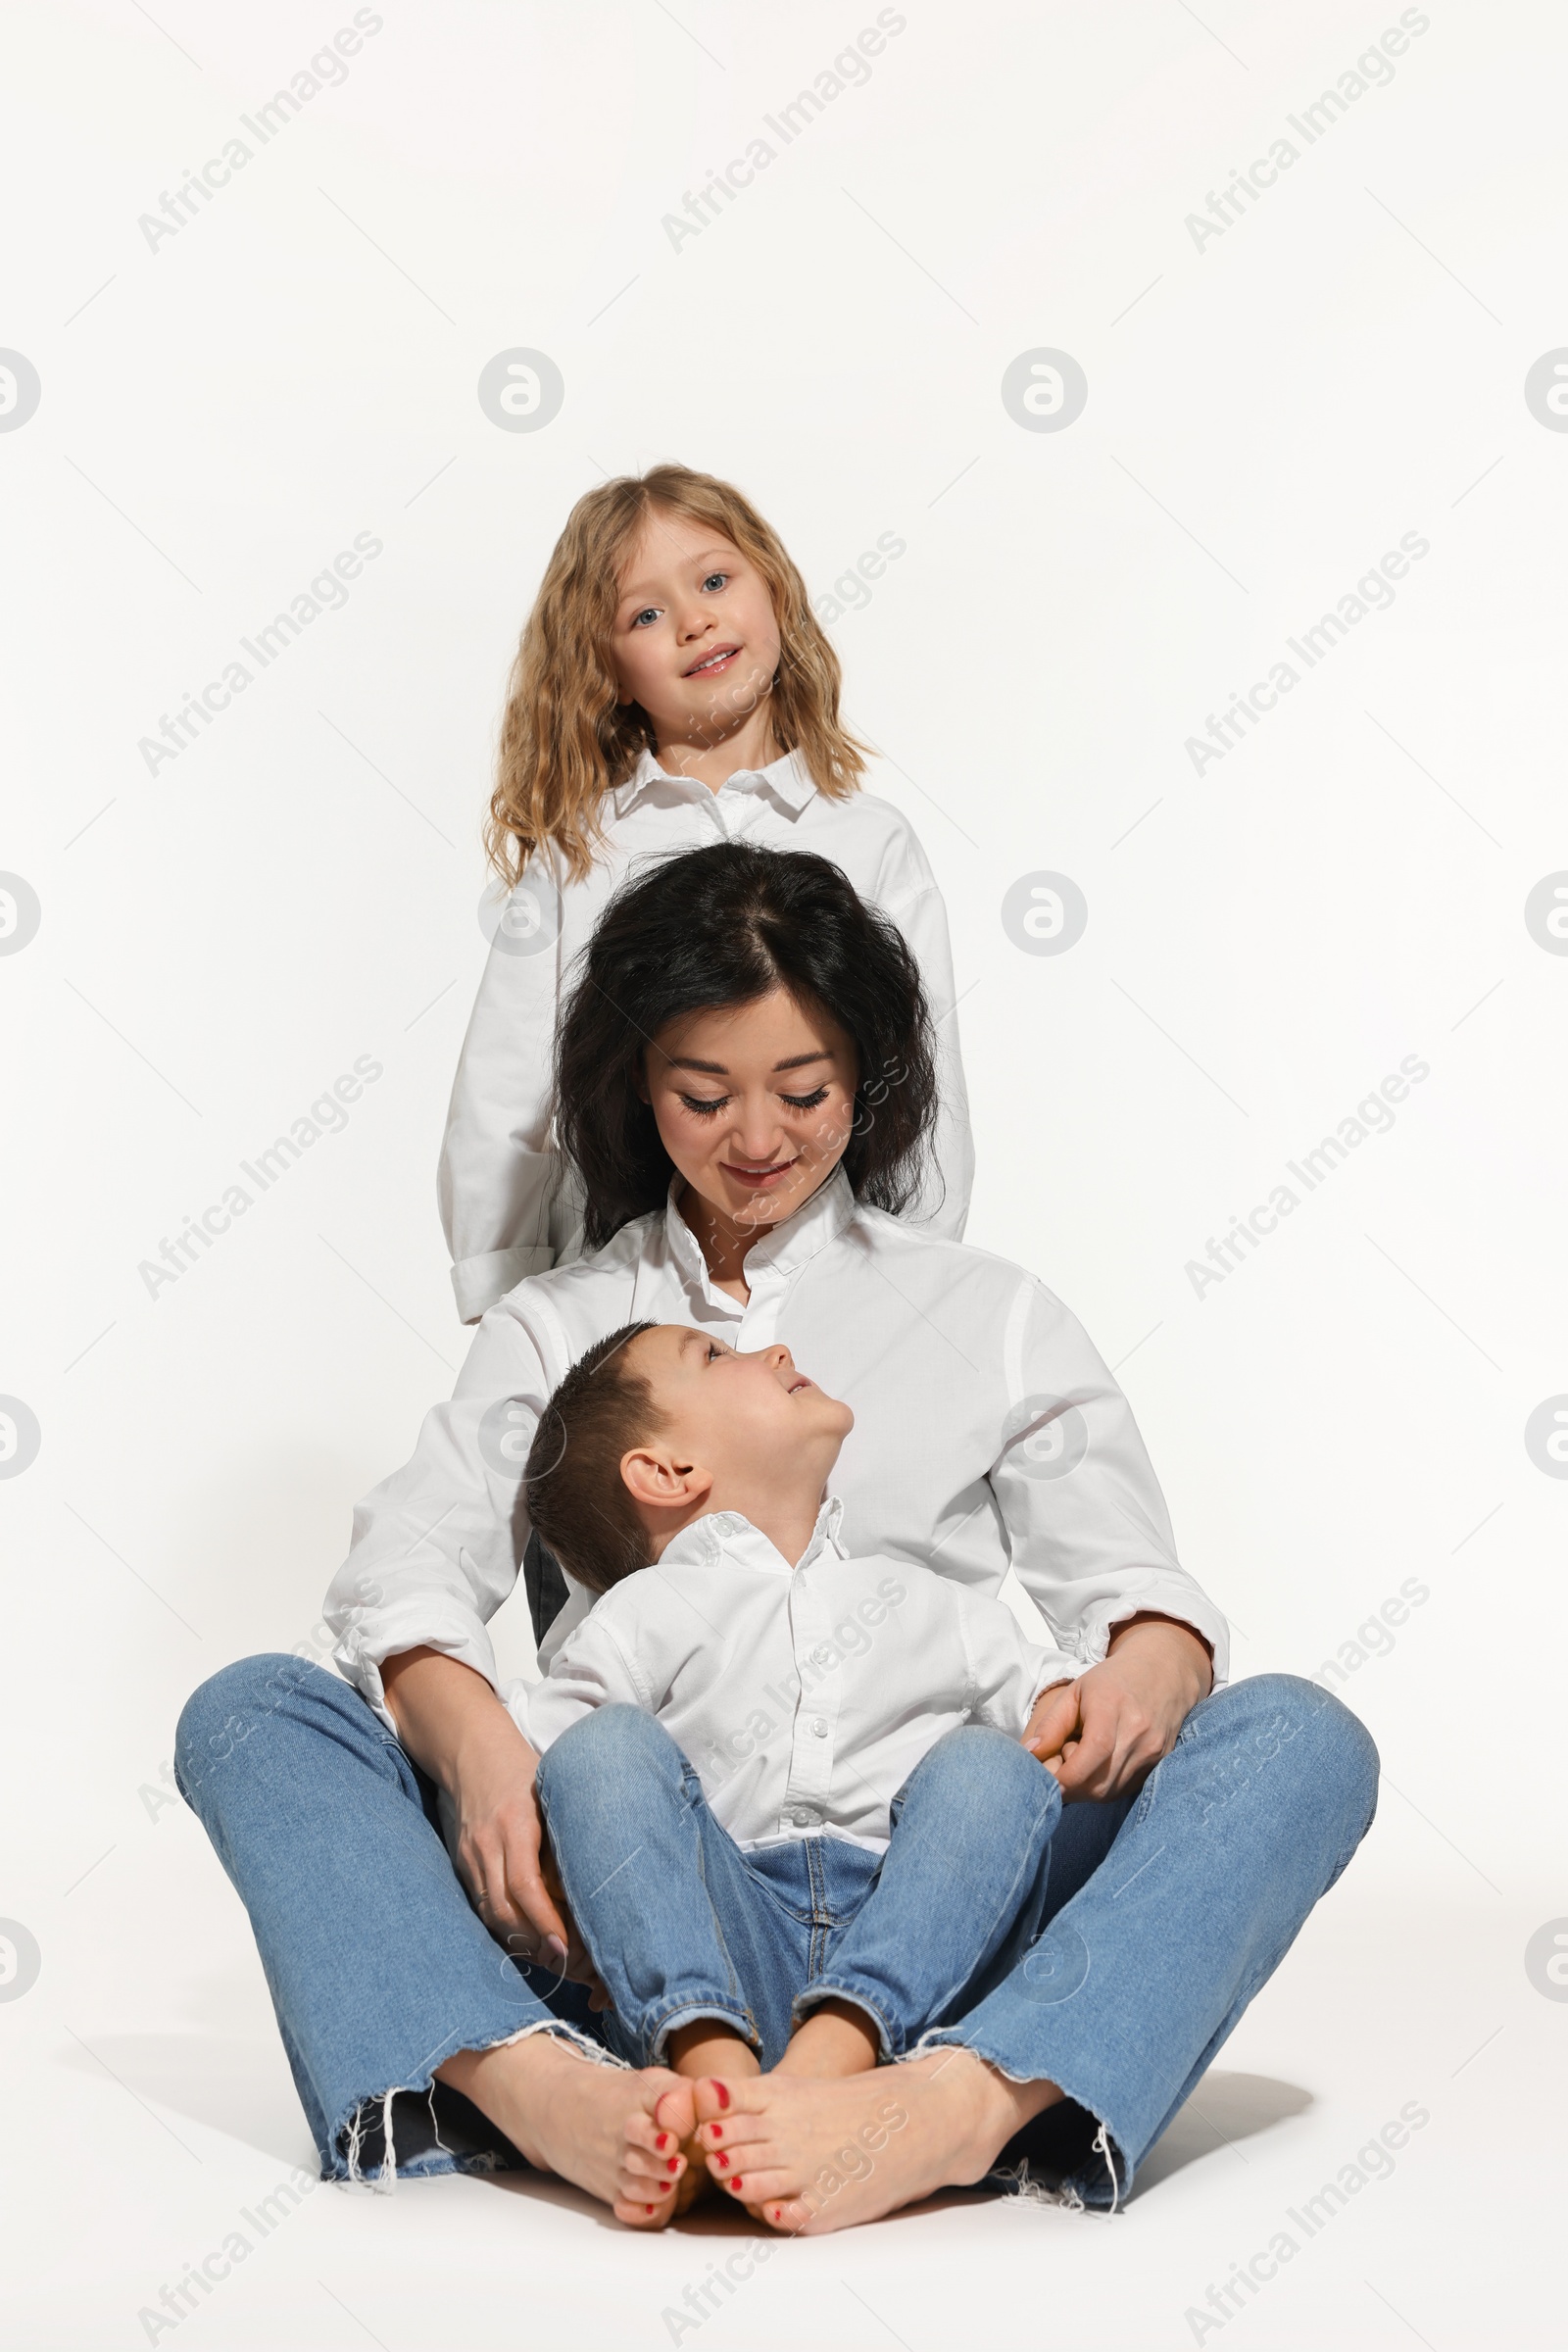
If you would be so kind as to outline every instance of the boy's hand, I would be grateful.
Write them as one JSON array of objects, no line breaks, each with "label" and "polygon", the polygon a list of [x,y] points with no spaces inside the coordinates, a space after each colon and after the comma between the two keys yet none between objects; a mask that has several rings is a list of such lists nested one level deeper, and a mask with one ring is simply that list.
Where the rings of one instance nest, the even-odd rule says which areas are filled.
[{"label": "boy's hand", "polygon": [[1134,1792],[1172,1746],[1189,1710],[1212,1688],[1212,1667],[1206,1646],[1188,1627],[1152,1614],[1131,1617],[1114,1632],[1106,1659],[1074,1681],[1054,1686],[1038,1697],[1022,1741],[1057,1779],[1064,1801],[1107,1798]]}]

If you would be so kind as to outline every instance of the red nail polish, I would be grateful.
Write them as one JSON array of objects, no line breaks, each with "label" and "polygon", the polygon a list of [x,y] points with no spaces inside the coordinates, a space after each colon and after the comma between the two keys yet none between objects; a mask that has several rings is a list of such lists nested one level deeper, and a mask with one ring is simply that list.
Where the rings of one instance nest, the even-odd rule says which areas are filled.
[{"label": "red nail polish", "polygon": [[648,2215],[653,2215],[655,2208],[652,2204],[648,2204],[645,2209]]},{"label": "red nail polish", "polygon": [[717,2142],[722,2137],[722,2127],[715,2123],[708,2127],[713,2141]]},{"label": "red nail polish", "polygon": [[729,2093],[725,2084],[721,2082],[715,2081],[713,2085],[720,2107],[727,2110],[731,2102]]},{"label": "red nail polish", "polygon": [[671,2144],[672,2136],[668,2132],[662,2132],[658,2134],[656,2141],[657,2150],[662,2151]]},{"label": "red nail polish", "polygon": [[743,2186],[742,2177],[737,2176],[728,2184],[733,2190],[738,2192]]},{"label": "red nail polish", "polygon": [[716,2159],[717,2164],[720,2169],[724,2169],[728,2167],[730,2159],[727,2153],[720,2152]]},{"label": "red nail polish", "polygon": [[666,2160],[666,2168],[668,2172],[672,2174],[676,2172],[678,2168],[679,2158],[673,2157]]}]

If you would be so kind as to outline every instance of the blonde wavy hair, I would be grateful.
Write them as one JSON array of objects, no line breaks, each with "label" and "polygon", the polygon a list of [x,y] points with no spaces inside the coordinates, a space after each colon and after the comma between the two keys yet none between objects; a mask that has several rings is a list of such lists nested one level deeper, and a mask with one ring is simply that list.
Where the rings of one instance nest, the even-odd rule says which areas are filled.
[{"label": "blonde wavy hair", "polygon": [[866,750],[840,721],[841,665],[810,605],[803,577],[774,531],[734,485],[677,464],[663,464],[639,476],[618,477],[585,494],[571,510],[522,629],[502,724],[497,778],[484,838],[491,864],[510,888],[534,857],[553,847],[573,881],[586,877],[603,837],[601,809],[605,795],[628,779],[643,749],[657,750],[652,722],[638,704],[620,705],[611,644],[621,564],[647,517],[660,510],[701,523],[727,539],[756,564],[769,587],[779,633],[781,658],[770,691],[772,732],[783,748],[800,754],[819,791],[833,800],[851,796],[864,774]]}]

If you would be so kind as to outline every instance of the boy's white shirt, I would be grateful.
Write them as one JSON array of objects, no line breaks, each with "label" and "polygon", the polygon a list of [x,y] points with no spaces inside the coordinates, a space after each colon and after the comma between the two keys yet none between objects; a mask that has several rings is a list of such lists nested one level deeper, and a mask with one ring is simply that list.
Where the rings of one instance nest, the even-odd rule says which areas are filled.
[{"label": "boy's white shirt", "polygon": [[820,794],[800,755],[789,753],[762,769],[737,771],[716,793],[694,779],[667,775],[646,750],[629,781],[606,797],[603,845],[586,879],[565,882],[556,859],[536,860],[507,902],[479,988],[455,1078],[437,1179],[460,1316],[472,1321],[523,1278],[575,1254],[579,1212],[551,1146],[550,1095],[553,1035],[560,996],[609,899],[633,866],[728,839],[821,855],[840,866],[859,895],[898,924],[919,962],[937,1031],[941,1110],[936,1139],[937,1184],[923,1209],[934,1233],[961,1240],[973,1176],[973,1153],[955,1005],[956,995],[946,908],[924,853],[908,822],[891,804],[863,791],[838,801]]},{"label": "boy's white shirt", "polygon": [[680,1532],[655,1566],[627,1578],[599,1599],[556,1652],[543,1681],[507,1684],[501,1694],[526,1738],[541,1752],[599,1705],[633,1704],[659,1720],[698,1773],[713,1816],[743,1849],[825,1833],[881,1851],[890,1839],[889,1802],[937,1740],[963,1723],[981,1723],[1019,1738],[1041,1690],[1082,1672],[1079,1662],[1028,1640],[1010,1610],[924,1568],[881,1555],[849,1558],[840,1538],[841,1503],[825,1501],[802,1559],[792,1565],[749,1520],[734,1511],[707,1515]]},{"label": "boy's white shirt", "polygon": [[[1216,1688],[1228,1675],[1226,1619],[1178,1560],[1167,1511],[1127,1399],[1077,1321],[1042,1283],[1012,1264],[856,1202],[841,1166],[797,1213],[754,1244],[745,1263],[751,1297],[743,1304],[712,1284],[700,1245],[673,1203],[626,1226],[600,1253],[526,1280],[484,1316],[450,1399],[426,1415],[413,1457],[356,1507],[353,1547],[326,1595],[336,1662],[395,1734],[378,1670],[384,1657],[426,1644],[500,1682],[486,1623],[514,1592],[528,1529],[519,1492],[523,1463],[546,1399],[587,1347],[631,1320],[687,1323],[748,1352],[783,1342],[827,1394],[850,1400],[857,1416],[835,1472],[850,1549],[931,1566],[947,1581],[995,1597],[1010,1566],[1060,1645],[1082,1666],[1103,1659],[1115,1624],[1143,1610],[1190,1624],[1212,1648]],[[545,1664],[592,1602],[567,1577],[569,1598],[542,1645]]]}]

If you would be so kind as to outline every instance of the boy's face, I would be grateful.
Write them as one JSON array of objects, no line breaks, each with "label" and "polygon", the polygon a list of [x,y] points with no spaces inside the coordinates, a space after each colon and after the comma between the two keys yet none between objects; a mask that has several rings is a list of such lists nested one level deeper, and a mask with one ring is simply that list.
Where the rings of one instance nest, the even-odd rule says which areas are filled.
[{"label": "boy's face", "polygon": [[683,1466],[694,1465],[712,1475],[716,1507],[730,1507],[723,1498],[757,1490],[790,1488],[814,1506],[855,1417],[849,1405],[829,1396],[796,1368],[788,1348],[781,1345],[744,1354],[705,1333],[679,1326],[662,1324],[629,1344],[633,1368],[649,1385],[664,1424],[649,1446]]}]

